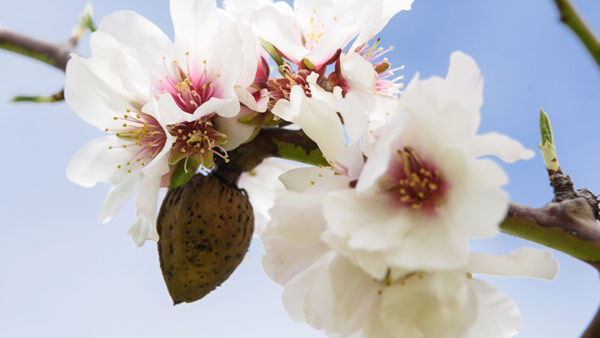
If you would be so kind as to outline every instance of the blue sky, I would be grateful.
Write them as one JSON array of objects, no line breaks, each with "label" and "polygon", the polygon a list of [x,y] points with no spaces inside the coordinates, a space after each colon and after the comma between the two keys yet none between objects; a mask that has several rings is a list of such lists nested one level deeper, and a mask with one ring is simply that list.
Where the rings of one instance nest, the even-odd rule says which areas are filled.
[{"label": "blue sky", "polygon": [[[5,337],[281,337],[323,337],[306,325],[292,322],[284,312],[280,299],[281,289],[265,276],[259,264],[262,248],[259,242],[253,243],[247,260],[223,286],[199,302],[173,307],[162,281],[155,244],[137,248],[125,232],[134,215],[133,204],[129,204],[108,224],[98,224],[97,220],[108,185],[85,189],[68,182],[65,176],[65,166],[78,148],[102,132],[81,122],[65,103],[51,105],[11,104],[7,99],[14,94],[51,93],[61,88],[64,78],[62,73],[38,62],[0,51],[0,123],[3,159],[0,174],[4,179],[0,205],[0,336]],[[405,74],[408,79],[417,71],[424,77],[446,74],[450,52],[461,50],[473,56],[481,68],[485,79],[485,101],[482,111],[482,131],[494,130],[508,134],[534,150],[538,141],[538,111],[541,106],[550,114],[562,166],[573,178],[577,186],[600,192],[600,161],[595,136],[600,119],[600,71],[573,34],[561,25],[552,0],[529,0],[480,1],[476,0],[430,1],[416,0],[413,11],[397,15],[381,35],[383,43],[396,46],[389,57],[393,63],[406,65]],[[598,273],[583,263],[557,252],[561,267],[560,276],[553,282],[520,279],[488,278],[516,301],[524,316],[525,330],[519,337],[577,337],[592,316],[600,299]],[[68,36],[84,4],[84,0],[19,0],[0,4],[0,25],[49,40],[62,40]],[[532,160],[505,166],[511,180],[507,188],[513,201],[533,206],[541,206],[552,198],[540,155]],[[167,1],[104,0],[93,2],[97,19],[117,9],[132,9],[149,18],[168,33],[172,34]],[[501,253],[531,243],[502,235],[491,241],[473,243],[474,250]],[[600,1],[580,0],[576,3],[593,28],[600,34]],[[85,42],[80,53],[87,54]]]}]

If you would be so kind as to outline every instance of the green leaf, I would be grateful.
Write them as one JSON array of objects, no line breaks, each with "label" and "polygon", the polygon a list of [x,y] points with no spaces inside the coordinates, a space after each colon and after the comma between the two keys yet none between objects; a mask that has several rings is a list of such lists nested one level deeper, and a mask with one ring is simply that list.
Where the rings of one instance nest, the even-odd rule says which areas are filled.
[{"label": "green leaf", "polygon": [[548,115],[541,108],[540,113],[540,124],[541,140],[542,138],[541,144],[538,145],[541,151],[544,158],[544,162],[547,169],[555,171],[560,168],[556,153],[556,149],[554,143],[553,134]]},{"label": "green leaf", "polygon": [[92,19],[93,11],[92,5],[88,3],[85,7],[83,12],[80,17],[80,27],[85,29],[89,29],[91,33],[96,31],[96,27]]},{"label": "green leaf", "polygon": [[329,166],[329,164],[319,149],[315,149],[308,151],[300,146],[287,142],[274,139],[272,140],[276,145],[278,150],[278,154],[285,159],[293,160],[304,163],[314,165],[320,165]]},{"label": "green leaf", "polygon": [[195,160],[193,156],[187,160],[187,165],[185,159],[179,161],[175,170],[171,178],[169,188],[172,189],[179,187],[185,184],[190,181],[197,171],[200,164]]},{"label": "green leaf", "polygon": [[261,42],[262,46],[265,50],[280,67],[284,62],[283,58],[281,56],[277,51],[273,45],[269,42],[265,40],[259,38]]},{"label": "green leaf", "polygon": [[542,145],[545,145],[547,143],[554,145],[553,134],[548,115],[541,108],[540,113],[540,126],[542,142]]}]

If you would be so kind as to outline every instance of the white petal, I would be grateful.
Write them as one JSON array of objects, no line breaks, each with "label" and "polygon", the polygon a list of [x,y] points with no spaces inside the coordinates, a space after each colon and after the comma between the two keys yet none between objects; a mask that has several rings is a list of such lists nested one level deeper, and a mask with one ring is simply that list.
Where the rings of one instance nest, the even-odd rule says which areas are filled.
[{"label": "white petal", "polygon": [[187,121],[193,121],[210,114],[215,113],[223,117],[234,117],[239,113],[240,109],[240,105],[236,95],[234,94],[232,88],[232,94],[234,95],[229,95],[228,98],[222,99],[214,97],[210,98],[207,102],[205,102],[199,107],[196,110],[193,114],[185,114],[183,118]]},{"label": "white petal", "polygon": [[369,109],[369,105],[374,105],[375,103],[371,94],[352,92],[348,92],[346,96],[338,102],[339,112],[343,117],[345,129],[348,136],[349,143],[352,144],[358,141],[364,134],[368,124],[368,119],[367,110]]},{"label": "white petal", "polygon": [[175,33],[175,42],[178,46],[186,48],[199,47],[204,41],[205,45],[209,39],[198,37],[213,37],[218,30],[231,24],[219,8],[217,10],[217,5],[215,0],[172,0],[170,3],[170,10]]},{"label": "white petal", "polygon": [[476,320],[464,337],[467,338],[478,338],[482,337],[491,338],[505,338],[514,336],[522,330],[523,322],[520,312],[515,303],[509,298],[497,289],[483,281],[473,279],[468,282],[476,294],[478,312]]},{"label": "white petal", "polygon": [[155,229],[156,229],[156,223],[155,219],[150,219],[142,215],[138,215],[136,219],[129,228],[127,232],[133,239],[137,246],[141,246],[148,240],[158,241],[158,237],[157,234],[152,234],[152,229]]},{"label": "white petal", "polygon": [[326,224],[321,213],[321,203],[322,197],[325,192],[317,191],[298,193],[282,190],[278,195],[275,205],[269,212],[272,221],[265,231],[265,236],[276,235],[285,237],[300,243],[314,244],[320,242],[320,237]]},{"label": "white petal", "polygon": [[254,211],[255,227],[255,234],[261,235],[270,219],[268,211],[273,205],[276,197],[276,193],[285,188],[278,178],[281,173],[296,167],[290,163],[286,162],[269,159],[265,159],[252,171],[243,173],[238,181],[238,187],[247,191]]},{"label": "white petal", "polygon": [[223,144],[224,149],[227,151],[233,150],[245,142],[250,138],[254,132],[256,128],[253,126],[246,125],[238,122],[238,117],[228,118],[218,116],[214,120],[216,129],[226,134],[227,136],[227,140],[225,144]]},{"label": "white petal", "polygon": [[[67,178],[73,182],[85,187],[92,187],[98,182],[109,182],[115,184],[119,183],[119,178],[117,165],[126,163],[133,156],[128,150],[121,147],[122,141],[115,136],[107,136],[93,140],[81,148],[72,158],[67,167]],[[109,149],[112,145],[113,149]]]},{"label": "white petal", "polygon": [[460,51],[454,51],[450,57],[450,64],[446,80],[458,96],[454,100],[458,99],[464,106],[473,108],[477,110],[480,108],[483,103],[483,79],[479,68],[472,57]]},{"label": "white petal", "polygon": [[356,189],[362,192],[373,189],[378,181],[386,172],[393,154],[392,143],[403,130],[405,127],[405,122],[406,114],[398,114],[389,122],[387,127],[382,131],[375,147],[373,148],[360,176]]},{"label": "white petal", "polygon": [[268,89],[265,88],[260,91],[261,99],[257,102],[255,98],[245,87],[237,86],[234,88],[239,101],[253,111],[260,112],[265,112],[267,108],[268,104]]},{"label": "white petal", "polygon": [[288,58],[297,63],[304,57],[307,52],[293,28],[295,21],[294,11],[288,6],[266,6],[255,12],[251,18],[251,22],[255,25],[257,34],[261,38],[271,43]]},{"label": "white petal", "polygon": [[[307,322],[308,320],[306,313],[305,305],[312,285],[317,279],[321,280],[326,278],[326,269],[324,268],[332,257],[333,253],[320,256],[320,259],[292,279],[285,285],[285,289],[282,297],[284,306],[288,314],[292,320],[303,322]],[[321,305],[331,304],[332,295],[324,292],[324,297],[321,301]]]},{"label": "white petal", "polygon": [[103,31],[113,36],[122,46],[123,50],[132,56],[153,73],[157,80],[162,74],[163,66],[163,57],[167,56],[172,57],[168,53],[173,50],[173,45],[169,38],[153,23],[149,20],[132,11],[116,11],[104,17],[98,25],[98,31]]},{"label": "white petal", "polygon": [[552,255],[550,251],[527,247],[523,247],[503,255],[477,254],[471,254],[469,260],[469,271],[473,273],[479,273],[493,275],[520,277],[527,277],[551,280],[554,279],[558,272],[558,261]]},{"label": "white petal", "polygon": [[243,59],[241,75],[236,84],[247,89],[254,81],[256,74],[258,63],[262,62],[260,52],[260,47],[258,38],[253,33],[250,25],[244,24],[238,24],[238,32],[243,42],[242,49]]},{"label": "white petal", "polygon": [[112,217],[131,196],[138,187],[141,180],[141,175],[130,175],[127,177],[118,184],[111,188],[107,196],[103,206],[100,218],[100,223],[106,223],[110,221]]},{"label": "white petal", "polygon": [[531,150],[526,148],[519,142],[505,135],[494,132],[484,134],[476,135],[471,142],[471,147],[472,151],[475,156],[490,155],[496,156],[506,162],[511,163],[521,160],[526,160],[534,157],[535,153]]},{"label": "white petal", "polygon": [[330,168],[307,167],[309,168],[298,168],[290,170],[280,175],[279,178],[288,191],[303,192],[315,185],[321,178],[334,176],[335,172]]},{"label": "white petal", "polygon": [[460,272],[438,272],[426,274],[416,274],[404,280],[404,283],[395,283],[383,290],[380,316],[382,323],[399,337],[421,337],[425,338],[462,337],[466,331],[476,319],[477,311],[477,301],[475,292],[470,288],[464,273]]},{"label": "white petal", "polygon": [[[150,219],[156,218],[157,200],[161,181],[160,177],[144,177],[142,181],[135,201],[136,203],[137,213],[145,216]],[[156,233],[156,229],[151,229],[150,234]]]},{"label": "white petal", "polygon": [[374,89],[376,74],[372,64],[359,54],[353,52],[353,53],[342,55],[340,59],[342,75],[352,90],[358,90],[367,93],[373,93]]},{"label": "white petal", "polygon": [[120,125],[120,123],[113,120],[113,117],[123,114],[127,109],[132,108],[130,104],[123,100],[122,96],[118,93],[98,76],[92,69],[89,61],[77,56],[73,56],[67,64],[65,90],[65,100],[78,116],[88,123],[102,130]]},{"label": "white petal", "polygon": [[281,285],[285,285],[292,279],[299,274],[303,273],[305,269],[321,258],[324,253],[328,250],[327,246],[319,242],[310,244],[308,243],[300,243],[292,241],[280,236],[267,236],[262,239],[266,253],[262,260],[263,269],[270,278]]},{"label": "white petal", "polygon": [[[455,230],[471,238],[489,238],[498,234],[500,222],[504,219],[508,210],[509,195],[500,187],[507,183],[507,176],[499,165],[488,158],[468,162],[461,168],[457,164],[453,165],[463,172],[457,175],[448,173],[449,182],[454,182],[454,186],[450,189],[447,203],[444,207],[448,212],[448,216],[455,226]],[[447,159],[443,162],[450,163],[453,159]]]},{"label": "white petal", "polygon": [[[302,129],[319,147],[328,160],[339,161],[342,157],[345,147],[345,143],[341,121],[337,115],[335,105],[335,99],[331,93],[326,93],[324,90],[311,86],[312,98],[307,98],[301,86],[294,86],[291,91],[290,101],[284,100],[278,100],[272,110],[273,114],[285,120],[291,121],[299,125]],[[310,77],[315,78],[317,73],[313,73]]]},{"label": "white petal", "polygon": [[159,121],[165,125],[174,124],[182,122],[185,120],[185,115],[190,115],[180,109],[171,95],[166,93],[159,97],[158,104],[158,109],[157,114]]},{"label": "white petal", "polygon": [[144,103],[145,102],[153,84],[152,73],[139,63],[137,59],[126,52],[118,41],[111,35],[102,31],[97,31],[90,35],[90,48],[92,57],[87,59],[87,63],[99,77],[127,101]]},{"label": "white petal", "polygon": [[253,12],[267,5],[271,5],[274,3],[270,0],[225,0],[223,3],[223,7],[228,11],[230,11],[242,16],[249,18]]}]

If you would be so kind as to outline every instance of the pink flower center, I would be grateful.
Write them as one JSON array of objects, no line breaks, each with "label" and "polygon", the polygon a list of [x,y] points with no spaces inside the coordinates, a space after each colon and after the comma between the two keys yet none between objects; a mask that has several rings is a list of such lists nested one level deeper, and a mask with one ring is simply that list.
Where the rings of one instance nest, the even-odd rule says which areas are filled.
[{"label": "pink flower center", "polygon": [[[157,88],[164,94],[170,94],[180,109],[186,113],[193,114],[197,108],[212,98],[224,98],[219,82],[220,74],[212,72],[207,68],[207,63],[204,59],[200,68],[191,63],[186,52],[186,62],[185,71],[176,59],[169,65],[165,64],[166,76],[158,82]],[[212,119],[215,114],[211,113],[193,122],[183,122],[167,126],[169,133],[176,138],[171,152],[170,163],[174,164],[183,159],[187,161],[192,157],[205,168],[212,168],[214,154],[227,159],[225,150],[220,145],[226,142],[227,136],[215,129]]]},{"label": "pink flower center", "polygon": [[435,165],[427,159],[419,155],[415,150],[410,147],[405,147],[401,150],[398,150],[393,158],[386,174],[379,182],[379,186],[382,191],[391,197],[395,205],[428,212],[434,212],[442,202],[449,187],[449,185]]},{"label": "pink flower center", "polygon": [[280,99],[290,100],[290,95],[292,87],[299,85],[303,88],[305,94],[308,98],[312,96],[307,78],[311,73],[311,71],[304,69],[299,70],[295,73],[289,65],[285,64],[280,67],[282,72],[283,78],[272,78],[267,81],[267,88],[269,89],[270,103],[270,108]]},{"label": "pink flower center", "polygon": [[[113,120],[121,120],[123,123],[120,128],[109,129],[105,129],[106,132],[114,132],[116,136],[123,140],[131,142],[120,146],[131,150],[132,156],[128,162],[116,165],[118,169],[124,169],[129,173],[148,164],[162,150],[166,143],[166,134],[159,122],[153,116],[140,112],[134,113],[128,108],[125,115],[119,116],[115,116]],[[108,149],[114,149],[110,145]]]},{"label": "pink flower center", "polygon": [[212,98],[223,98],[221,90],[218,84],[219,73],[213,73],[208,71],[206,61],[202,61],[202,69],[200,70],[195,67],[190,66],[190,62],[186,60],[186,65],[185,70],[181,68],[177,60],[174,60],[172,67],[165,66],[167,74],[163,80],[159,80],[158,89],[163,93],[169,93],[181,109],[188,113],[193,114],[198,107]]},{"label": "pink flower center", "polygon": [[363,56],[368,61],[373,64],[373,66],[377,74],[375,81],[375,90],[381,95],[393,98],[397,98],[404,84],[400,81],[404,79],[404,76],[394,77],[396,71],[403,70],[404,66],[393,68],[391,68],[391,64],[387,58],[380,59],[385,54],[393,50],[395,48],[392,46],[385,50],[381,47],[377,47],[381,39],[377,39],[371,47],[368,42],[363,44],[356,49],[356,52]]}]

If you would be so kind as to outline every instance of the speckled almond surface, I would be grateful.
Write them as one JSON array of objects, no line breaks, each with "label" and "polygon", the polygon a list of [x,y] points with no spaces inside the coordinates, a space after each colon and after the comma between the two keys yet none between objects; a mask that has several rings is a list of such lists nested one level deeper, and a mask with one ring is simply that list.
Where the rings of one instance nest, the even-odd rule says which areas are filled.
[{"label": "speckled almond surface", "polygon": [[251,205],[245,192],[223,182],[216,176],[196,174],[189,183],[168,192],[162,204],[157,222],[159,237],[158,248],[161,268],[168,290],[175,304],[183,302],[192,302],[200,299],[213,290],[227,279],[244,258],[253,234],[254,219]]}]

